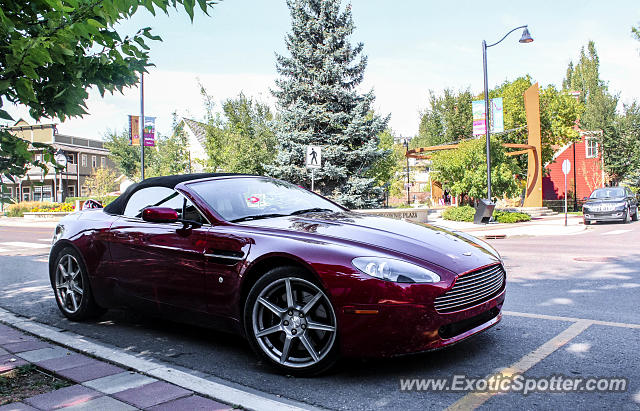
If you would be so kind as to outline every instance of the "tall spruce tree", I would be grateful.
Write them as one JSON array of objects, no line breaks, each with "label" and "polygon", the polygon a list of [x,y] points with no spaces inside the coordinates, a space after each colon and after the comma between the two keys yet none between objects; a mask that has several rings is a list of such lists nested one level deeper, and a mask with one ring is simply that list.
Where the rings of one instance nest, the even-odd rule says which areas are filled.
[{"label": "tall spruce tree", "polygon": [[389,118],[373,114],[372,105],[374,98],[373,90],[361,95],[356,89],[363,79],[367,58],[362,54],[363,44],[351,45],[349,38],[354,29],[350,4],[341,10],[341,0],[287,0],[292,20],[292,31],[286,36],[286,45],[291,57],[277,55],[277,70],[281,77],[276,81],[276,89],[272,91],[276,98],[280,115],[276,130],[278,152],[274,163],[266,168],[268,174],[301,185],[310,185],[311,173],[305,167],[306,146],[311,145],[322,146],[322,168],[315,171],[315,186],[317,191],[350,208],[367,208],[379,205],[382,199],[382,190],[368,172],[376,162],[389,153],[379,147],[379,134],[385,130]]}]

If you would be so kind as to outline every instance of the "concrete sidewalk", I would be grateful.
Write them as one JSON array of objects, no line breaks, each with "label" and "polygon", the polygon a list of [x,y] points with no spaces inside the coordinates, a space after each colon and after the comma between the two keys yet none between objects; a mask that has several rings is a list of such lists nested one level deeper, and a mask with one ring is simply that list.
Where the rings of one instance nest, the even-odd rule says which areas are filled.
[{"label": "concrete sidewalk", "polygon": [[[6,408],[0,407],[0,411],[64,408],[70,405],[68,391],[80,409],[93,410],[145,409],[162,410],[227,410],[237,408],[250,410],[289,411],[316,410],[313,406],[273,395],[228,382],[207,374],[177,367],[170,363],[133,354],[114,346],[93,340],[85,336],[34,321],[29,318],[17,315],[0,307],[0,365],[8,366],[32,363],[39,367],[76,383],[73,390],[68,387],[47,393],[35,400],[27,399],[23,408]],[[91,403],[85,408],[83,403],[98,399],[102,402]],[[109,406],[118,400],[123,406]],[[17,348],[11,344],[19,344]]]},{"label": "concrete sidewalk", "polygon": [[158,379],[108,363],[44,341],[8,326],[0,324],[0,375],[15,368],[31,364],[44,371],[69,381],[72,385],[24,399],[23,402],[15,402],[0,407],[0,411],[19,410],[48,410],[65,408],[76,410],[192,410],[232,410],[232,406],[226,405],[198,395],[191,391]]},{"label": "concrete sidewalk", "polygon": [[564,215],[555,215],[557,216],[541,217],[535,218],[527,222],[507,224],[505,223],[493,223],[482,225],[477,225],[470,222],[462,222],[446,220],[439,218],[429,223],[431,224],[446,228],[469,233],[475,236],[482,237],[545,236],[568,235],[574,235],[585,231],[586,227],[583,223],[583,216],[573,215],[569,215],[567,221],[567,226],[564,226]]}]

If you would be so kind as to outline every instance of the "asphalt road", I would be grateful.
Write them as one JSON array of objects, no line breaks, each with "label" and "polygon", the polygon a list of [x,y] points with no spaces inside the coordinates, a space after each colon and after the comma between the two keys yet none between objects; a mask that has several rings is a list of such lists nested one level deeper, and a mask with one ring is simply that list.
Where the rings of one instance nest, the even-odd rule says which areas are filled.
[{"label": "asphalt road", "polygon": [[[476,378],[486,376],[517,363],[523,358],[536,358],[525,375],[539,377],[557,374],[581,377],[625,377],[629,379],[629,388],[625,393],[502,394],[491,397],[479,408],[564,409],[640,409],[640,330],[624,324],[640,324],[640,221],[629,224],[598,224],[577,235],[546,237],[517,237],[490,241],[503,255],[508,272],[508,285],[504,319],[498,326],[476,337],[441,351],[386,360],[344,360],[328,375],[310,379],[293,378],[277,375],[256,360],[245,341],[235,336],[147,317],[124,311],[112,310],[98,321],[90,323],[69,323],[58,311],[49,286],[46,267],[48,244],[52,229],[0,227],[0,306],[13,312],[117,346],[128,352],[173,363],[197,375],[238,386],[242,386],[328,409],[408,409],[445,408],[466,397],[464,393],[411,391],[400,391],[400,378],[439,378],[462,374]],[[601,321],[571,335],[566,344],[541,359],[537,353],[553,339],[575,326],[577,319]]]}]

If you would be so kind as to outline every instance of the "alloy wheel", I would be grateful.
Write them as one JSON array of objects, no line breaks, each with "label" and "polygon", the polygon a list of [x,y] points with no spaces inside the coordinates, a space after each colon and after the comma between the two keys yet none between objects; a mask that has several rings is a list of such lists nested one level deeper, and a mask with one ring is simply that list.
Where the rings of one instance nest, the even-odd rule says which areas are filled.
[{"label": "alloy wheel", "polygon": [[76,313],[80,308],[84,292],[84,287],[80,264],[74,256],[66,253],[58,262],[55,275],[55,293],[60,305],[67,313],[72,314]]},{"label": "alloy wheel", "polygon": [[283,366],[299,369],[313,366],[323,360],[331,350],[336,340],[336,317],[332,306],[328,298],[318,286],[304,279],[293,277],[279,279],[271,283],[261,291],[253,306],[252,317],[252,327],[254,336],[259,346],[267,356]]}]

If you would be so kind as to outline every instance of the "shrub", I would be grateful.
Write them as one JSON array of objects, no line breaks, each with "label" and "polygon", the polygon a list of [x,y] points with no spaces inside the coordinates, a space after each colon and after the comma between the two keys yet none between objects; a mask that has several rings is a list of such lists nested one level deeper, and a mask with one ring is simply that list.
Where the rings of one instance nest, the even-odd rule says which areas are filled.
[{"label": "shrub", "polygon": [[34,201],[27,201],[29,202],[24,202],[12,204],[6,207],[6,215],[9,217],[23,217],[25,212],[30,212],[34,208],[40,206],[44,204],[52,204],[50,203],[45,203]]},{"label": "shrub", "polygon": [[496,210],[493,215],[496,220],[500,223],[515,223],[519,222],[530,221],[531,217],[527,214],[523,213]]},{"label": "shrub", "polygon": [[[445,209],[442,215],[442,218],[448,220],[457,221],[472,222],[475,214],[475,209],[470,206],[466,206],[454,207],[456,206]],[[514,223],[526,221],[530,221],[531,217],[527,214],[515,212],[511,212],[499,210],[494,210],[493,217],[498,223]]]},{"label": "shrub", "polygon": [[99,201],[103,206],[103,207],[107,205],[117,198],[117,196],[87,196],[83,197],[70,197],[66,198],[65,202],[70,203],[75,203],[76,200],[79,200],[81,204],[85,201],[89,199],[93,199]]},{"label": "shrub", "polygon": [[72,203],[44,203],[35,207],[30,210],[32,212],[73,212],[75,207]]},{"label": "shrub", "polygon": [[460,221],[472,222],[475,214],[475,209],[470,206],[461,206],[457,207],[453,206],[453,207],[446,208],[442,214],[442,218],[447,220]]}]

